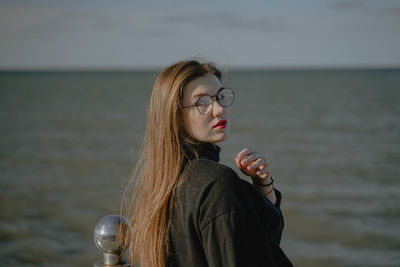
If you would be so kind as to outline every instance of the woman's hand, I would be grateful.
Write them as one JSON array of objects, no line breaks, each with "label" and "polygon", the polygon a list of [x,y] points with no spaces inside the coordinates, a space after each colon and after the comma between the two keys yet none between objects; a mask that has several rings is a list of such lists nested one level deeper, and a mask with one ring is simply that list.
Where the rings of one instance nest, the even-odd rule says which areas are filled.
[{"label": "woman's hand", "polygon": [[268,167],[268,163],[266,162],[265,158],[258,153],[251,150],[251,149],[246,148],[239,152],[235,159],[237,165],[245,175],[247,175],[254,179],[255,177],[258,183],[265,184],[269,183],[270,172]]},{"label": "woman's hand", "polygon": [[277,200],[275,195],[272,177],[270,175],[270,171],[268,167],[268,163],[266,162],[265,158],[258,153],[246,148],[239,152],[235,159],[237,165],[244,174],[250,176],[258,190],[274,204],[275,204]]}]

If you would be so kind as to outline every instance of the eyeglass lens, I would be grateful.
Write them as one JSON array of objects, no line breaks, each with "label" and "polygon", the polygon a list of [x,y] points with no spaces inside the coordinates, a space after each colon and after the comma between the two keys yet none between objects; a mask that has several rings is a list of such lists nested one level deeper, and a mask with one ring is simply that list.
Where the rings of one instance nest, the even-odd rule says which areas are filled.
[{"label": "eyeglass lens", "polygon": [[[231,106],[234,100],[234,93],[232,89],[229,88],[225,88],[220,91],[216,97],[216,101],[222,106],[225,107]],[[212,97],[210,96],[202,96],[197,102],[197,107],[200,113],[205,114],[206,114],[211,111],[213,104]]]}]

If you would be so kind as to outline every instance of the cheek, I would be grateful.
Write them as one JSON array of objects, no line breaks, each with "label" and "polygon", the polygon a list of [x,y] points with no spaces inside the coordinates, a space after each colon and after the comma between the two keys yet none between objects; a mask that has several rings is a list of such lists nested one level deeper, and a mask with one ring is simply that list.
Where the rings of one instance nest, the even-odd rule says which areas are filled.
[{"label": "cheek", "polygon": [[185,112],[183,115],[183,119],[184,127],[187,133],[193,137],[197,138],[204,133],[208,125],[207,122],[206,118],[202,115],[198,114],[194,114],[191,112]]},{"label": "cheek", "polygon": [[192,113],[192,112],[188,110],[183,113],[183,119],[184,127],[187,133],[191,135],[192,135],[195,130],[196,125],[195,121],[195,117]]}]

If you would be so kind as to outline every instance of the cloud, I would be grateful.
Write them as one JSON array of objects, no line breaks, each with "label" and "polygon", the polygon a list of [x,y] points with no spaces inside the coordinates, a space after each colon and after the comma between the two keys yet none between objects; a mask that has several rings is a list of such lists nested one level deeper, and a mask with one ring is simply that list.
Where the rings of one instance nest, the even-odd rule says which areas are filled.
[{"label": "cloud", "polygon": [[263,32],[280,31],[288,30],[290,28],[285,18],[278,16],[270,16],[263,14],[262,15],[241,13],[237,12],[192,12],[194,11],[189,12],[184,12],[166,14],[158,20],[163,24],[170,25],[170,27],[178,27],[181,25],[189,25],[194,28],[206,30],[214,30],[218,31],[225,30],[239,30]]},{"label": "cloud", "polygon": [[332,1],[329,5],[332,9],[341,10],[348,10],[353,11],[358,10],[376,14],[379,15],[396,15],[394,16],[400,15],[400,6],[398,2],[391,1],[383,2],[378,3],[364,0],[348,0],[346,1],[340,0],[338,1]]},{"label": "cloud", "polygon": [[368,6],[365,1],[359,0],[342,0],[338,1],[335,1],[330,3],[329,6],[335,9],[360,9],[365,8]]},{"label": "cloud", "polygon": [[400,6],[394,6],[390,7],[386,7],[381,9],[380,11],[385,15],[391,15],[396,16],[399,21],[400,21]]},{"label": "cloud", "polygon": [[151,6],[106,6],[105,0],[98,0],[105,4],[98,4],[91,0],[93,5],[68,4],[55,0],[58,4],[50,5],[3,5],[0,0],[0,56],[2,60],[0,66],[37,65],[134,65],[145,64],[152,65],[163,64],[184,56],[189,56],[198,51],[203,52],[212,47],[220,47],[232,54],[232,64],[290,64],[290,62],[309,64],[313,62],[321,63],[363,62],[399,62],[398,49],[399,39],[398,34],[400,8],[395,8],[395,2],[385,4],[369,1],[334,1],[311,9],[303,4],[277,6],[269,8],[257,6],[236,6],[232,5],[228,8],[211,8],[203,5],[198,8],[167,6],[163,8]]},{"label": "cloud", "polygon": [[[2,7],[0,10],[0,33],[12,36],[22,35],[35,36],[50,36],[68,34],[93,33],[95,32],[102,33],[125,34],[150,35],[158,35],[173,34],[173,29],[167,25],[163,25],[154,21],[160,16],[157,12],[134,9],[110,8],[111,9],[97,8],[73,8],[45,7],[38,8],[34,7],[17,7]],[[17,21],[14,17],[18,17]]]},{"label": "cloud", "polygon": [[[0,11],[0,15],[1,29],[13,32],[27,34],[43,34],[64,33],[68,31],[99,29],[105,28],[112,25],[112,20],[103,14],[95,11],[71,9],[49,8],[34,8],[4,7]],[[16,17],[19,19],[12,19]]]},{"label": "cloud", "polygon": [[[395,33],[400,26],[400,6],[397,2],[391,1],[384,2],[376,1],[371,1],[352,0],[348,1],[339,1],[331,2],[329,6],[333,12],[333,15],[342,19],[335,24],[342,29],[352,34],[360,34],[360,31],[378,36],[388,35],[391,33]],[[385,42],[386,38],[381,40]]]},{"label": "cloud", "polygon": [[[197,11],[193,9],[172,9],[162,10],[131,8],[100,8],[42,7],[38,8],[30,6],[25,7],[13,6],[8,6],[0,9],[0,33],[12,36],[34,36],[39,37],[64,35],[68,34],[103,33],[133,35],[139,38],[151,38],[172,37],[183,33],[198,32],[215,34],[222,31],[231,33],[235,31],[261,34],[266,33],[287,31],[291,29],[285,17],[276,15],[239,12],[217,11]],[[15,21],[15,17],[20,18]]]}]

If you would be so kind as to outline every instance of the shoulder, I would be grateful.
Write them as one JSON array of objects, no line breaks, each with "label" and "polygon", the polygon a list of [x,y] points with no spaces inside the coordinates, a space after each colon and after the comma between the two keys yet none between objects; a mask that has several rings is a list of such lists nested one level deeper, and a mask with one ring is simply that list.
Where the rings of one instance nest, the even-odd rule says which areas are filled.
[{"label": "shoulder", "polygon": [[182,183],[180,192],[187,203],[190,200],[186,205],[190,205],[195,210],[199,220],[200,226],[217,217],[235,210],[241,210],[247,201],[247,192],[242,179],[229,167],[214,161],[200,158],[189,167],[184,182]]},{"label": "shoulder", "polygon": [[241,180],[234,170],[229,167],[218,162],[203,158],[201,158],[196,161],[192,161],[190,165],[187,169],[187,178],[190,183],[207,187],[211,186],[216,187],[230,188],[233,186],[237,186],[241,184]]}]

